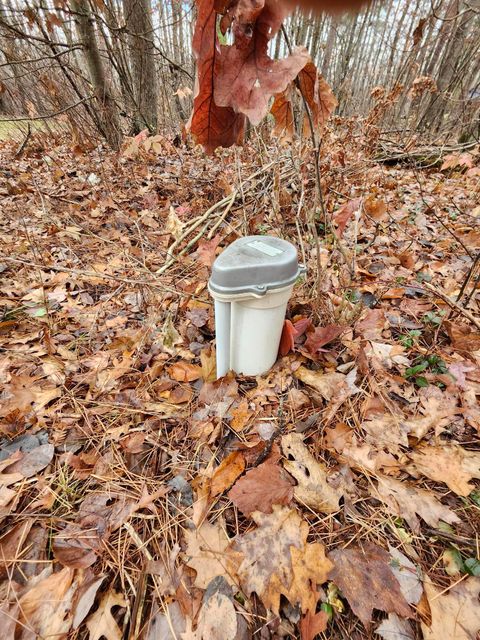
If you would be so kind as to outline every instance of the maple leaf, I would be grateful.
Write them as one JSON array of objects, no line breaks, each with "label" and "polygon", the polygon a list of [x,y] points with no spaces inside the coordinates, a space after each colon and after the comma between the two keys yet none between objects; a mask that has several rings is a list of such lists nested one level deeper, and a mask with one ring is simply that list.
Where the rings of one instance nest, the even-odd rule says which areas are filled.
[{"label": "maple leaf", "polygon": [[254,591],[258,594],[266,608],[277,614],[279,610],[280,598],[282,594],[294,605],[298,603],[303,611],[313,610],[318,597],[315,586],[326,581],[332,568],[332,563],[325,555],[324,546],[318,543],[307,544],[308,524],[300,518],[297,512],[280,505],[273,505],[272,514],[253,513],[252,517],[258,526],[255,530],[236,538],[233,548],[242,558],[236,571],[245,592],[249,595]]},{"label": "maple leaf", "polygon": [[218,105],[214,99],[214,84],[219,72],[219,52],[217,42],[216,26],[217,14],[215,10],[213,0],[196,0],[197,6],[197,17],[192,47],[197,63],[197,67],[194,92],[194,105],[190,119],[186,126],[187,131],[191,131],[197,143],[202,144],[207,153],[211,153],[219,146],[228,147],[236,143],[242,143],[245,125],[245,116],[240,113],[236,113],[233,108]]},{"label": "maple leaf", "polygon": [[[268,112],[270,100],[273,95],[283,92],[310,59],[307,50],[303,47],[295,47],[288,57],[278,60],[272,60],[268,54],[268,45],[279,29],[283,20],[291,12],[282,3],[275,0],[265,0],[263,7],[253,21],[250,14],[243,15],[241,11],[237,12],[233,25],[234,44],[230,46],[222,45],[220,49],[219,64],[219,74],[215,81],[214,97],[217,104],[224,107],[231,107],[237,112],[245,114],[253,125],[258,124]],[[249,2],[242,2],[237,6],[244,7]],[[256,6],[263,4],[261,0]]]},{"label": "maple leaf", "polygon": [[412,613],[408,604],[402,594],[400,588],[400,584],[392,572],[390,565],[390,555],[383,549],[371,543],[366,543],[363,547],[357,546],[351,546],[345,549],[336,549],[328,555],[335,562],[331,578],[340,589],[347,599],[353,612],[360,618],[367,630],[370,625],[373,609],[379,609],[386,612],[394,612],[404,617],[411,617]]},{"label": "maple leaf", "polygon": [[264,513],[271,513],[275,503],[285,505],[291,502],[294,490],[292,481],[288,475],[281,467],[268,461],[250,470],[238,481],[230,491],[228,496],[237,507],[244,515],[249,516],[255,511],[260,511]]}]

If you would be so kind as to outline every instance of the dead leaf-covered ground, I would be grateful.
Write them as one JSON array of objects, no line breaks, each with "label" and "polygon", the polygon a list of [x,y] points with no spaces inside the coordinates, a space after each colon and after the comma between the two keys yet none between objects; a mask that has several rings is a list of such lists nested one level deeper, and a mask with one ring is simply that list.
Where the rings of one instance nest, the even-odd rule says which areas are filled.
[{"label": "dead leaf-covered ground", "polygon": [[[119,156],[99,148],[86,151],[52,139],[34,137],[21,158],[9,142],[1,144],[0,295],[0,490],[1,518],[0,556],[1,624],[3,640],[38,638],[224,640],[255,638],[371,638],[475,639],[479,629],[480,336],[478,274],[480,200],[478,154],[449,158],[425,170],[376,164],[370,158],[366,137],[352,125],[327,133],[322,152],[322,184],[325,212],[316,211],[313,156],[297,148],[271,148],[257,137],[245,148],[207,159],[200,152],[177,148],[161,136],[130,141]],[[212,261],[231,241],[246,233],[279,235],[294,242],[309,270],[290,303],[278,362],[268,374],[254,379],[230,375],[216,383],[213,308],[206,287]]]}]

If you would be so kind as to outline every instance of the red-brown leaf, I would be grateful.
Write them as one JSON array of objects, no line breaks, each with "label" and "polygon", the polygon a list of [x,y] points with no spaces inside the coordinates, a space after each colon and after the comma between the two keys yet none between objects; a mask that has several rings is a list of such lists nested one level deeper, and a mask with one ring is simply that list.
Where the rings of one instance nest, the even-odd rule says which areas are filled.
[{"label": "red-brown leaf", "polygon": [[295,338],[297,338],[301,337],[304,333],[310,329],[312,325],[312,322],[310,318],[302,318],[297,321],[294,324],[295,329],[297,333]]},{"label": "red-brown leaf", "polygon": [[241,512],[248,516],[255,511],[260,511],[264,513],[272,513],[272,504],[288,504],[293,499],[293,484],[289,475],[279,466],[267,461],[254,468],[241,477],[227,495]]},{"label": "red-brown leaf", "polygon": [[329,618],[327,613],[324,611],[319,612],[314,615],[309,610],[301,620],[299,625],[301,640],[314,640],[316,636],[326,630]]},{"label": "red-brown leaf", "polygon": [[341,590],[347,599],[353,611],[368,629],[370,623],[373,609],[395,613],[403,617],[411,617],[412,613],[401,591],[399,582],[391,570],[391,557],[387,551],[371,543],[365,543],[363,547],[353,546],[345,549],[337,548],[329,556],[334,562],[334,568],[330,577]]},{"label": "red-brown leaf", "polygon": [[[298,80],[301,91],[309,107],[314,126],[318,129],[322,127],[328,119],[338,104],[336,99],[330,87],[319,72],[313,62],[308,62],[298,74]],[[309,125],[306,120],[304,128]]]},{"label": "red-brown leaf", "polygon": [[275,125],[272,133],[279,138],[280,142],[287,142],[292,140],[294,131],[294,122],[293,111],[288,89],[276,95],[270,111],[275,120]]},{"label": "red-brown leaf", "polygon": [[198,244],[197,253],[199,261],[204,265],[208,267],[212,266],[216,256],[216,250],[221,240],[221,236],[217,235],[210,240],[205,240],[201,239]]},{"label": "red-brown leaf", "polygon": [[279,351],[280,356],[286,356],[289,352],[294,350],[294,342],[295,338],[298,334],[297,330],[290,320],[285,319],[280,342]]},{"label": "red-brown leaf", "polygon": [[207,153],[211,153],[219,146],[227,147],[242,142],[245,124],[245,116],[235,112],[232,108],[219,106],[214,102],[214,81],[218,74],[218,51],[217,46],[216,23],[217,14],[214,8],[212,0],[197,0],[197,18],[192,46],[197,62],[197,73],[195,84],[193,112],[187,126],[187,130],[191,131],[197,143],[203,145]]},{"label": "red-brown leaf", "polygon": [[316,355],[323,346],[333,341],[345,331],[345,327],[331,324],[324,327],[317,327],[314,331],[309,333],[306,341],[304,345],[305,349],[312,355]]},{"label": "red-brown leaf", "polygon": [[340,238],[342,237],[348,222],[355,212],[360,206],[361,202],[361,198],[355,198],[342,206],[335,214],[333,218],[334,221],[337,226],[337,230],[336,235]]},{"label": "red-brown leaf", "polygon": [[216,78],[214,95],[216,104],[225,107],[231,107],[237,112],[245,114],[253,124],[258,124],[269,111],[269,103],[272,96],[284,91],[310,59],[307,50],[303,47],[296,47],[289,56],[280,60],[272,60],[268,54],[269,41],[276,35],[283,21],[291,13],[291,8],[276,0],[253,1],[244,0],[237,3],[231,13],[234,19],[233,26],[234,44],[230,46],[221,46],[218,60],[219,72]]}]

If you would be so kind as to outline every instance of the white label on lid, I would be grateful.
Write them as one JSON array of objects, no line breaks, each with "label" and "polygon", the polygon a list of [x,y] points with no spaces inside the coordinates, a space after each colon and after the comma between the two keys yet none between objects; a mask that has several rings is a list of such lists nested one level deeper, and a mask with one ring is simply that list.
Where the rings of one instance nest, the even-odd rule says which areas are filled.
[{"label": "white label on lid", "polygon": [[283,251],[275,247],[258,240],[256,240],[249,243],[247,245],[269,256],[274,257],[283,253]]}]

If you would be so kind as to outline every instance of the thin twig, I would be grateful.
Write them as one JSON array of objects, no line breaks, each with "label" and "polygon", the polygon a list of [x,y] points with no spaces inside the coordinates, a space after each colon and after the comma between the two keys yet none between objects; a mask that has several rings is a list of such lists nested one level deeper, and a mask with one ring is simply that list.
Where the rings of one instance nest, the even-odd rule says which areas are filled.
[{"label": "thin twig", "polygon": [[451,307],[457,311],[471,322],[480,330],[480,321],[471,313],[452,300],[444,293],[440,291],[427,282],[423,282],[422,286],[443,300]]}]

